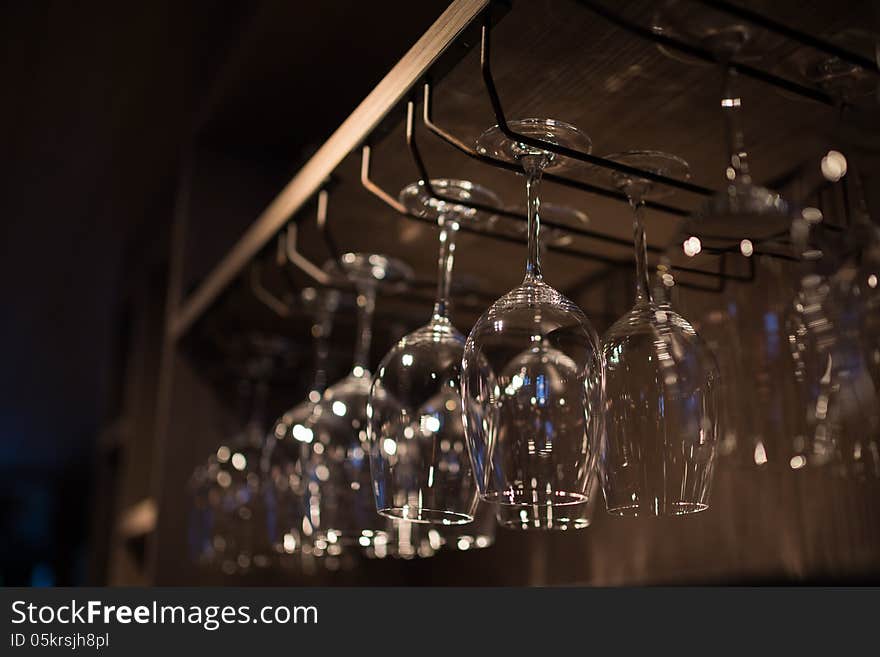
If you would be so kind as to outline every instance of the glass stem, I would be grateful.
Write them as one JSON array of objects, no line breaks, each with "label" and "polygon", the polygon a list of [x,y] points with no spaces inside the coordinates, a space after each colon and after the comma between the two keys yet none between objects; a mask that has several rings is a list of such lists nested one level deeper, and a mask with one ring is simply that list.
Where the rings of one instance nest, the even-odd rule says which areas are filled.
[{"label": "glass stem", "polygon": [[268,384],[264,377],[254,382],[252,392],[252,396],[250,402],[250,409],[246,426],[246,435],[248,443],[252,446],[259,446],[262,441],[265,424],[265,412],[266,402],[268,395]]},{"label": "glass stem", "polygon": [[439,238],[440,242],[438,261],[438,279],[436,300],[433,311],[433,321],[449,321],[449,309],[451,301],[450,292],[452,272],[454,264],[455,238],[459,227],[458,222],[442,215],[437,219],[440,230]]},{"label": "glass stem", "polygon": [[309,398],[320,397],[327,385],[327,365],[329,354],[329,340],[333,326],[333,317],[337,307],[339,293],[335,290],[327,290],[319,302],[319,307],[312,329],[315,353],[315,369],[313,382],[310,391]]},{"label": "glass stem", "polygon": [[634,252],[636,267],[636,299],[637,303],[651,302],[650,275],[648,270],[647,255],[647,244],[646,233],[643,222],[644,202],[642,197],[630,196],[630,204],[633,210]]},{"label": "glass stem", "polygon": [[671,260],[668,255],[664,254],[660,257],[660,263],[658,266],[654,284],[652,288],[652,301],[659,305],[665,305],[670,303],[670,288],[667,288],[665,281],[666,276],[671,276],[672,269],[671,264]]},{"label": "glass stem", "polygon": [[539,214],[540,204],[539,192],[542,173],[542,168],[538,166],[529,166],[525,167],[526,178],[528,233],[528,252],[526,268],[526,279],[539,280],[543,279],[540,262],[540,218]]},{"label": "glass stem", "polygon": [[358,332],[353,362],[353,369],[360,368],[367,372],[369,368],[369,357],[372,335],[372,320],[375,306],[376,288],[376,281],[368,280],[357,283],[358,295],[357,299],[358,313]]},{"label": "glass stem", "polygon": [[722,98],[721,102],[725,123],[725,128],[728,151],[728,165],[726,171],[726,176],[729,181],[739,180],[746,184],[752,183],[748,165],[748,154],[745,148],[744,132],[742,128],[742,100],[737,90],[738,82],[738,73],[728,65],[726,61],[722,63]]}]

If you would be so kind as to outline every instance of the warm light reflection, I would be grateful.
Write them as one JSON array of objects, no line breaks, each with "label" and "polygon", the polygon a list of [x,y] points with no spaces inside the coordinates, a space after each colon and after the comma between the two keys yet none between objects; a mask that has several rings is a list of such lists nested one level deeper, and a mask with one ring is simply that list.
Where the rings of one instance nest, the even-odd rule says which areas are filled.
[{"label": "warm light reflection", "polygon": [[697,255],[701,252],[702,247],[700,239],[696,236],[692,236],[683,242],[683,252],[689,257],[693,257]]},{"label": "warm light reflection", "polygon": [[301,442],[311,443],[313,439],[313,433],[311,429],[301,424],[295,424],[292,429],[292,434],[295,439]]},{"label": "warm light reflection", "polygon": [[765,448],[762,442],[759,441],[756,446],[754,452],[754,460],[757,465],[762,465],[767,463],[767,457]]},{"label": "warm light reflection", "polygon": [[823,176],[831,182],[835,182],[841,179],[847,173],[847,161],[844,155],[838,151],[834,150],[830,150],[822,159],[820,163],[820,168]]},{"label": "warm light reflection", "polygon": [[806,207],[802,210],[801,215],[805,221],[806,221],[810,224],[815,224],[821,222],[823,218],[823,213],[818,208],[812,207]]}]

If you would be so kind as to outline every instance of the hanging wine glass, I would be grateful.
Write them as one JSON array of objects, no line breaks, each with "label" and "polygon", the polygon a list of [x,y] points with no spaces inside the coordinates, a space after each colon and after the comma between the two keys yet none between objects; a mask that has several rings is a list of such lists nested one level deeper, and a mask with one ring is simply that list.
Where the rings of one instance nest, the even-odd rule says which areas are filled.
[{"label": "hanging wine glass", "polygon": [[563,506],[532,505],[526,506],[497,505],[496,510],[496,518],[498,523],[505,528],[527,531],[537,530],[554,531],[565,531],[583,529],[591,525],[597,501],[601,495],[598,478],[593,480],[587,501]]},{"label": "hanging wine glass", "polygon": [[880,227],[869,220],[863,224],[862,247],[854,260],[853,295],[859,299],[861,327],[860,332],[864,344],[863,351],[865,360],[876,389],[880,391]]},{"label": "hanging wine glass", "polygon": [[[738,62],[759,64],[767,54],[786,44],[784,38],[771,31],[759,29],[747,21],[741,21],[727,13],[697,6],[688,0],[664,0],[654,3],[655,9],[652,19],[652,30],[657,33],[689,42],[730,59],[735,55]],[[656,48],[667,57],[690,65],[704,67],[713,65],[705,60],[674,48],[658,43]]]},{"label": "hanging wine glass", "polygon": [[449,318],[450,292],[456,233],[461,223],[485,222],[487,215],[457,201],[497,207],[499,199],[488,190],[467,181],[442,179],[431,181],[431,188],[446,201],[433,197],[421,180],[401,190],[400,200],[411,213],[436,220],[440,229],[437,297],[430,322],[402,338],[381,362],[372,384],[368,411],[371,467],[377,511],[384,516],[421,523],[458,524],[471,522],[477,500],[477,491],[467,451],[461,412],[460,371],[465,339],[454,327]]},{"label": "hanging wine glass", "polygon": [[846,283],[847,293],[846,312],[840,321],[847,357],[850,384],[845,390],[850,411],[845,431],[852,441],[838,452],[845,468],[859,476],[880,478],[880,228],[872,222],[865,211],[861,216],[862,247],[855,257],[851,268],[842,272],[844,276],[853,275]]},{"label": "hanging wine glass", "polygon": [[262,421],[267,387],[264,381],[253,383],[245,381],[240,384],[240,397],[253,399],[251,414],[245,425],[228,441],[220,445],[207,461],[201,479],[194,491],[193,502],[202,530],[207,533],[198,539],[202,554],[201,560],[219,567],[224,574],[244,573],[256,568],[264,568],[271,565],[274,553],[273,547],[278,539],[275,521],[275,502],[273,492],[267,484],[262,458],[264,431]]},{"label": "hanging wine glass", "polygon": [[713,197],[696,213],[690,218],[685,227],[688,234],[702,239],[762,241],[785,235],[790,223],[789,205],[779,194],[754,183],[751,177],[742,122],[742,96],[739,91],[739,74],[728,63],[735,58],[745,60],[772,48],[773,36],[767,32],[754,30],[747,24],[736,22],[724,13],[696,11],[690,3],[673,0],[667,0],[655,14],[653,29],[661,33],[676,36],[705,47],[715,55],[722,84],[721,105],[724,117],[727,152],[724,190]]},{"label": "hanging wine glass", "polygon": [[303,307],[312,314],[314,319],[311,329],[314,345],[314,372],[307,398],[284,413],[276,421],[266,442],[264,457],[270,483],[273,487],[277,506],[279,534],[274,549],[280,555],[288,555],[298,551],[302,545],[302,472],[300,458],[303,443],[309,442],[311,431],[306,425],[321,398],[327,382],[326,369],[334,314],[339,304],[340,295],[339,290],[306,288],[302,293]]},{"label": "hanging wine glass", "polygon": [[[836,475],[855,479],[880,478],[880,395],[867,356],[864,313],[870,312],[871,299],[862,299],[865,289],[873,290],[859,279],[869,278],[871,274],[865,275],[865,269],[846,266],[829,279],[831,290],[825,304],[826,312],[832,319],[837,336],[829,353],[828,367],[820,380],[819,395],[815,412],[810,414],[811,418],[823,413],[831,438],[833,471]],[[875,271],[877,262],[866,270]],[[815,428],[826,429],[822,424],[817,423]]]},{"label": "hanging wine glass", "polygon": [[[497,522],[508,529],[564,531],[587,528],[591,523],[599,493],[597,480],[596,480],[586,502],[554,507],[543,505],[532,505],[525,507],[516,507],[504,505],[497,505],[496,516]],[[540,214],[542,218],[558,225],[587,225],[590,219],[586,213],[571,207],[542,202]],[[550,228],[542,227],[540,245],[542,259],[548,246],[567,247],[573,243],[573,236],[563,228],[555,227]],[[493,229],[512,236],[527,237],[528,227],[527,223],[506,221],[499,214],[492,218]]]},{"label": "hanging wine glass", "polygon": [[[555,154],[508,139],[496,125],[478,138],[478,151],[521,165],[525,173],[529,228],[527,265],[522,284],[496,301],[478,320],[467,339],[462,367],[462,394],[468,445],[482,500],[515,507],[565,506],[587,502],[601,435],[601,407],[603,399],[603,375],[598,337],[580,308],[544,281],[540,261],[540,205],[538,190],[543,171],[567,163]],[[508,123],[512,131],[589,152],[590,140],[571,125],[548,119],[528,119]]]},{"label": "hanging wine glass", "polygon": [[[682,515],[707,509],[716,449],[718,372],[714,357],[689,323],[667,304],[659,305],[652,298],[647,261],[647,243],[642,217],[645,199],[653,190],[649,181],[613,171],[613,183],[629,197],[633,209],[636,270],[636,301],[634,307],[611,327],[601,341],[606,368],[605,445],[599,466],[608,512],[623,516],[648,515]],[[687,164],[678,157],[654,151],[632,151],[606,157],[622,164],[679,179],[689,176]]]},{"label": "hanging wine glass", "polygon": [[[800,323],[817,320],[816,307],[810,310],[811,318],[796,317],[794,297],[816,296],[802,289],[801,281],[806,273],[803,264],[764,255],[752,254],[752,275],[748,281],[725,280],[723,294],[688,289],[680,291],[684,314],[701,325],[697,331],[717,356],[720,378],[719,399],[723,402],[720,406],[718,456],[727,468],[774,471],[800,469],[806,465],[810,431],[805,424],[810,403],[805,395],[805,386],[799,382],[792,350],[799,355],[812,343],[802,341],[792,329],[793,319]],[[814,285],[822,281],[818,277],[805,281]]]},{"label": "hanging wine glass", "polygon": [[396,520],[392,522],[386,536],[377,539],[363,551],[370,558],[398,558],[407,559],[432,557],[442,550],[449,551],[464,551],[487,548],[494,544],[497,524],[495,518],[495,505],[479,502],[476,508],[473,521],[467,524],[445,525],[418,523]]},{"label": "hanging wine glass", "polygon": [[307,432],[301,442],[301,458],[303,478],[303,510],[302,527],[305,540],[311,541],[314,555],[331,554],[342,546],[363,544],[386,532],[386,520],[377,514],[371,489],[369,457],[367,404],[370,388],[369,355],[377,282],[393,283],[411,279],[411,270],[404,263],[380,255],[345,253],[340,263],[347,277],[355,284],[358,294],[358,334],[352,370],[346,377],[328,388],[305,425]]},{"label": "hanging wine glass", "polygon": [[308,435],[305,431],[304,423],[310,416],[315,406],[320,400],[327,384],[327,374],[326,370],[329,352],[329,339],[332,331],[334,314],[339,306],[340,291],[331,289],[316,290],[312,288],[306,288],[302,295],[304,306],[311,311],[314,320],[311,329],[311,335],[313,339],[314,361],[314,372],[306,399],[289,409],[276,420],[271,434],[280,442],[289,440],[296,443],[307,442]]},{"label": "hanging wine glass", "polygon": [[[876,310],[876,274],[880,241],[877,226],[870,221],[857,173],[851,172],[847,181],[848,195],[853,202],[852,215],[844,241],[845,262],[832,273],[827,270],[836,266],[838,258],[831,258],[827,266],[822,267],[822,260],[804,259],[798,292],[790,307],[786,322],[795,372],[804,400],[803,433],[797,436],[797,454],[790,460],[793,469],[831,465],[833,473],[847,477],[862,478],[880,473],[880,415],[876,372],[872,372],[871,334],[870,323]],[[811,246],[805,241],[816,226],[808,226],[797,233],[801,237],[794,243],[802,253]]]},{"label": "hanging wine glass", "polygon": [[[846,224],[842,239],[830,240],[820,211],[797,218],[792,229],[793,241],[801,253],[807,253],[801,284],[790,311],[790,344],[806,403],[806,427],[797,464],[823,465],[831,461],[834,473],[849,477],[880,476],[880,410],[877,403],[880,390],[877,320],[878,302],[876,273],[880,262],[880,231],[868,213],[862,178],[858,173],[857,156],[852,163],[838,150],[829,150],[818,167],[826,180],[842,186]],[[798,78],[818,86],[835,98],[838,108],[837,123],[832,134],[848,153],[860,152],[864,132],[856,128],[866,117],[872,122],[870,111],[861,113],[859,104],[876,105],[880,93],[877,75],[836,57],[804,47],[791,53],[781,66]],[[833,34],[830,40],[853,52],[864,52],[876,59],[880,54],[880,35],[861,29],[851,29]]]},{"label": "hanging wine glass", "polygon": [[[788,53],[773,69],[784,77],[809,86],[816,86],[845,104],[851,106],[874,103],[880,100],[880,80],[876,74],[855,64],[811,47],[803,46]],[[829,34],[826,38],[830,43],[834,43],[851,52],[862,53],[867,57],[880,61],[880,34],[861,28],[849,28]],[[777,92],[792,100],[806,101],[805,97],[774,87]]]}]

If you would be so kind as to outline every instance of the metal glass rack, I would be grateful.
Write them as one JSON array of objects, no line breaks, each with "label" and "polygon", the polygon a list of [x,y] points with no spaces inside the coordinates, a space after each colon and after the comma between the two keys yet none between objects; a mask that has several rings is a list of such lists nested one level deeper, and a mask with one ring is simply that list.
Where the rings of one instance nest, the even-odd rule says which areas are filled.
[{"label": "metal glass rack", "polygon": [[[432,195],[439,197],[430,186],[431,179],[416,139],[416,111],[418,91],[421,87],[422,124],[430,133],[468,157],[494,167],[520,172],[515,166],[480,153],[435,122],[432,111],[433,91],[432,66],[471,24],[481,20],[480,65],[482,79],[496,122],[508,137],[593,166],[620,171],[700,197],[711,196],[715,191],[687,181],[671,178],[516,133],[509,127],[491,70],[491,41],[492,21],[509,9],[510,2],[486,0],[456,0],[296,175],[231,250],[188,298],[170,311],[167,333],[173,340],[181,337],[259,252],[287,223],[295,244],[297,213],[309,200],[319,193],[319,227],[329,252],[338,256],[339,250],[326,225],[326,183],[345,156],[361,147],[361,185],[402,215],[421,222],[426,220],[407,213],[400,203],[371,179],[372,149],[369,141],[377,127],[403,101],[406,105],[406,142],[420,177]],[[879,64],[822,39],[801,32],[746,9],[721,0],[698,0],[701,4],[857,66],[875,74],[880,73]],[[576,0],[580,6],[626,32],[708,63],[717,63],[712,52],[630,21],[597,0]],[[735,59],[725,63],[740,74],[808,100],[837,107],[841,102],[820,90],[802,85]],[[726,258],[739,252],[739,245],[705,247],[704,252],[719,256],[719,271],[708,271],[694,267],[675,267],[678,271],[717,279],[717,285],[709,287],[686,282],[685,286],[712,291],[722,291],[727,280],[748,281],[754,279],[754,261],[749,257],[749,273],[743,276],[729,271]],[[547,182],[626,202],[623,193],[559,175],[546,174]],[[629,261],[566,246],[548,245],[551,250],[616,266],[627,266]],[[582,227],[564,226],[565,230],[582,238],[629,247],[627,240]],[[293,262],[320,282],[319,269],[295,250]],[[462,226],[464,232],[474,232],[496,241],[521,242],[517,237]],[[687,216],[688,212],[680,207],[649,201],[648,207],[676,216]],[[475,207],[518,221],[526,221],[524,214],[500,208]],[[759,248],[758,242],[752,254],[795,260],[795,256]],[[172,280],[171,299],[179,298],[179,281]],[[655,254],[664,250],[653,245],[649,250]]]}]

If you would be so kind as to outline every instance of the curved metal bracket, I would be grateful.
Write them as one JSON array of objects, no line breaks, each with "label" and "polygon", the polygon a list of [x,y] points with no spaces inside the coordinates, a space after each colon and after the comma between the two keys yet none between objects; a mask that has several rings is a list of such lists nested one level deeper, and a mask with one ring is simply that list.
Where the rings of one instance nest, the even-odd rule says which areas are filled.
[{"label": "curved metal bracket", "polygon": [[[364,188],[402,216],[435,226],[435,222],[428,218],[419,216],[408,211],[402,203],[373,181],[370,177],[371,149],[369,145],[365,145],[362,150],[361,181]],[[548,250],[579,258],[589,259],[616,266],[622,264],[620,260],[565,247],[548,245]],[[525,239],[493,232],[475,229],[467,225],[460,225],[459,232],[475,234],[495,240],[520,245],[526,244]],[[488,210],[499,214],[494,207]]]},{"label": "curved metal bracket", "polygon": [[[478,203],[447,198],[436,193],[430,186],[430,176],[419,151],[415,136],[414,101],[409,101],[407,107],[406,134],[406,141],[423,183],[429,194],[436,199],[458,204],[488,213],[511,218],[524,223],[528,221],[527,215],[522,213],[493,207]],[[573,235],[626,247],[632,247],[632,240],[620,238],[577,226],[570,226],[542,218],[541,225],[551,228],[565,231]],[[648,245],[648,250],[652,252],[659,252],[662,250]]]},{"label": "curved metal bracket", "polygon": [[364,188],[400,214],[414,218],[419,218],[410,214],[401,202],[378,185],[370,178],[371,162],[371,156],[372,150],[370,145],[364,145],[362,149],[362,155],[360,181]]},{"label": "curved metal bracket", "polygon": [[258,258],[250,265],[249,276],[249,284],[254,297],[278,315],[285,318],[290,316],[291,312],[290,304],[276,296],[263,286],[261,279],[261,272],[262,266]]},{"label": "curved metal bracket", "polygon": [[285,237],[285,254],[288,261],[321,285],[328,286],[332,284],[333,280],[331,276],[300,253],[297,247],[298,232],[297,223],[291,222],[287,227]]},{"label": "curved metal bracket", "polygon": [[319,191],[317,199],[317,213],[316,222],[327,249],[331,255],[334,263],[339,263],[341,256],[340,250],[329,229],[328,217],[329,191],[325,188]]},{"label": "curved metal bracket", "polygon": [[[441,127],[433,120],[431,84],[426,82],[423,88],[423,109],[422,122],[429,131],[446,143],[470,158],[495,167],[508,170],[521,175],[523,170],[515,164],[491,157],[478,152],[451,133]],[[543,174],[542,179],[546,181],[593,194],[607,198],[611,198],[624,203],[629,203],[626,195],[618,191],[608,189],[589,183],[547,172]],[[691,211],[646,199],[645,206],[652,209],[676,216],[683,217],[689,216]]]}]

